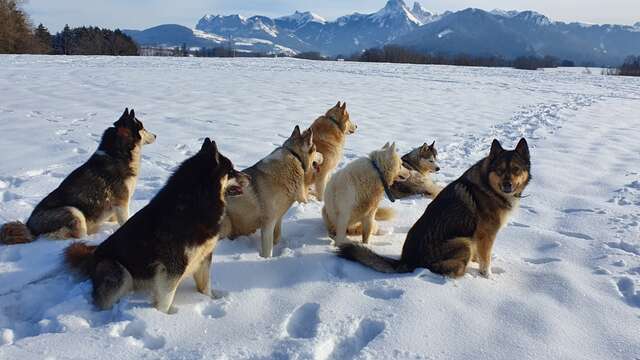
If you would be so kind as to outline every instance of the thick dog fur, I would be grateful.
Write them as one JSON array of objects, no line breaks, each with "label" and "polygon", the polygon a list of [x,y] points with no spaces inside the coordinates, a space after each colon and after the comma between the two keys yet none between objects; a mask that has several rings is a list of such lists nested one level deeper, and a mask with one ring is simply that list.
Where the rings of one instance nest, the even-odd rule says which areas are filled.
[{"label": "thick dog fur", "polygon": [[93,300],[99,309],[108,309],[123,296],[133,290],[147,290],[152,294],[155,307],[162,312],[171,313],[175,291],[182,280],[193,275],[198,291],[208,296],[214,296],[210,288],[210,270],[212,255],[218,241],[221,222],[225,209],[225,192],[230,186],[247,185],[248,177],[234,169],[231,161],[219,153],[215,143],[207,138],[198,153],[183,163],[149,204],[138,212],[112,235],[98,246],[88,246],[82,242],[74,243],[65,250],[65,259],[68,266],[91,278],[93,285]]},{"label": "thick dog fur", "polygon": [[5,224],[0,230],[0,243],[13,244],[29,242],[41,235],[55,239],[80,238],[96,232],[105,221],[115,218],[120,225],[124,224],[129,216],[129,203],[134,191],[140,166],[141,145],[154,143],[156,135],[145,130],[142,122],[137,119],[133,110],[126,110],[114,125],[105,131],[97,151],[81,166],[68,175],[59,186],[37,205],[26,223],[14,222]]},{"label": "thick dog fur", "polygon": [[313,140],[317,151],[323,155],[323,162],[317,170],[307,176],[306,182],[307,186],[314,184],[316,198],[321,202],[324,197],[324,193],[327,182],[331,174],[341,160],[343,155],[343,149],[347,135],[354,133],[357,127],[350,119],[346,104],[338,102],[337,104],[313,122],[310,128],[313,133]]},{"label": "thick dog fur", "polygon": [[522,193],[530,180],[530,157],[528,145],[525,139],[521,139],[515,150],[509,151],[504,150],[498,141],[494,139],[489,155],[471,167],[458,179],[447,186],[429,205],[422,216],[409,231],[405,242],[400,260],[391,259],[380,256],[364,246],[353,244],[341,244],[337,254],[344,258],[359,262],[378,271],[390,273],[410,272],[419,267],[424,267],[436,273],[452,277],[463,276],[470,260],[478,261],[481,275],[491,276],[491,254],[494,241],[499,230],[506,224],[510,214],[519,204]]},{"label": "thick dog fur", "polygon": [[251,167],[243,171],[251,177],[250,183],[241,196],[227,197],[227,210],[223,223],[222,238],[227,237],[232,239],[241,236],[251,235],[259,229],[261,234],[260,256],[267,258],[271,257],[273,252],[273,246],[279,242],[281,235],[281,229],[282,217],[295,201],[303,203],[307,202],[308,196],[308,188],[305,183],[305,175],[313,170],[313,162],[323,158],[316,152],[316,148],[313,142],[313,133],[310,128],[301,134],[300,129],[297,125],[292,134],[284,143],[282,147],[278,148],[269,155]]},{"label": "thick dog fur", "polygon": [[421,195],[433,199],[443,189],[432,181],[431,175],[441,170],[437,163],[437,152],[434,141],[430,146],[426,143],[406,154],[402,158],[403,166],[409,170],[411,174],[407,180],[402,182],[394,182],[391,188],[393,195],[398,199],[414,195]]},{"label": "thick dog fur", "polygon": [[380,202],[384,196],[384,186],[378,172],[374,166],[374,162],[383,175],[386,184],[391,184],[396,180],[406,179],[410,172],[402,167],[400,157],[396,152],[395,144],[387,144],[380,150],[373,151],[369,156],[355,160],[344,168],[334,174],[327,185],[325,196],[325,202],[322,212],[323,218],[328,231],[337,244],[348,241],[346,236],[348,232],[352,234],[361,233],[363,243],[367,243],[371,234],[377,233],[376,214]]}]

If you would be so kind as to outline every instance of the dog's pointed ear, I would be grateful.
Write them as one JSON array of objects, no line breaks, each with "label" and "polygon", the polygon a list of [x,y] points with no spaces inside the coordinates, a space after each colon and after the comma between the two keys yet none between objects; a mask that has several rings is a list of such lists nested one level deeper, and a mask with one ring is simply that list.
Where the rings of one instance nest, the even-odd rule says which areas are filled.
[{"label": "dog's pointed ear", "polygon": [[211,143],[210,150],[214,156],[215,163],[218,164],[220,163],[220,154],[217,145],[215,141],[212,141]]},{"label": "dog's pointed ear", "polygon": [[336,105],[335,104],[334,108],[340,108],[341,107],[341,103],[339,100]]},{"label": "dog's pointed ear", "polygon": [[298,125],[296,125],[291,135],[291,137],[292,139],[301,137],[301,133],[300,129]]},{"label": "dog's pointed ear", "polygon": [[392,153],[394,153],[396,150],[396,144],[394,141],[389,148],[389,152]]},{"label": "dog's pointed ear", "polygon": [[435,146],[435,139],[430,146],[429,144],[429,148],[432,148],[432,150]]},{"label": "dog's pointed ear", "polygon": [[497,139],[494,139],[492,143],[490,152],[489,157],[493,157],[492,158],[498,155],[503,152],[504,152],[504,150],[500,143]]},{"label": "dog's pointed ear", "polygon": [[128,108],[125,108],[124,112],[118,120],[113,124],[115,128],[116,127],[122,126],[124,125],[124,121],[129,117],[129,112]]},{"label": "dog's pointed ear", "polygon": [[204,141],[201,148],[200,152],[207,155],[207,157],[212,155],[216,163],[219,163],[219,153],[216,142],[207,137]]},{"label": "dog's pointed ear", "polygon": [[341,105],[341,109],[343,112],[346,111],[346,106],[347,106],[346,102],[343,102],[342,107]]},{"label": "dog's pointed ear", "polygon": [[302,133],[303,140],[307,145],[311,146],[312,143],[313,145],[313,132],[311,128],[309,128]]},{"label": "dog's pointed ear", "polygon": [[212,143],[211,142],[210,138],[206,137],[208,138],[205,138],[200,150],[201,152],[205,152],[206,151],[210,148]]},{"label": "dog's pointed ear", "polygon": [[135,113],[134,109],[131,109],[129,113],[129,120],[134,120],[135,118]]},{"label": "dog's pointed ear", "polygon": [[521,138],[516,147],[515,151],[524,159],[528,162],[530,161],[530,156],[529,147],[527,142],[525,138]]}]

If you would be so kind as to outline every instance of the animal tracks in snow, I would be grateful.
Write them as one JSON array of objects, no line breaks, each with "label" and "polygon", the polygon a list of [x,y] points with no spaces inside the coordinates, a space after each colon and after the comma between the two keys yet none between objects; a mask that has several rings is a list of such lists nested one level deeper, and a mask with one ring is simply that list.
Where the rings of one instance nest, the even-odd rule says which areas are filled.
[{"label": "animal tracks in snow", "polygon": [[547,257],[549,258],[536,258],[538,259],[532,258],[524,258],[523,260],[528,263],[536,265],[541,265],[556,262],[561,262],[562,260],[563,259]]},{"label": "animal tracks in snow", "polygon": [[213,319],[218,319],[224,317],[227,313],[225,307],[226,304],[221,304],[214,302],[215,303],[198,304],[195,308],[196,312],[202,316],[206,318]]},{"label": "animal tracks in snow", "polygon": [[150,350],[157,350],[163,348],[166,342],[165,338],[162,336],[154,336],[147,331],[147,326],[145,322],[141,320],[136,320],[132,321],[126,321],[114,325],[110,333],[110,336],[128,338],[130,344],[136,346],[144,347]]},{"label": "animal tracks in snow", "polygon": [[581,233],[577,232],[559,231],[557,232],[560,234],[569,237],[584,240],[594,240],[591,236]]},{"label": "animal tracks in snow", "polygon": [[629,305],[640,308],[640,294],[636,291],[634,282],[631,278],[627,277],[623,277],[618,280],[616,285],[618,290],[621,295]]},{"label": "animal tracks in snow", "polygon": [[385,325],[383,322],[369,319],[365,319],[359,322],[354,332],[336,344],[334,346],[330,353],[323,358],[334,360],[332,359],[351,359],[355,357],[385,330]]},{"label": "animal tracks in snow", "polygon": [[318,326],[320,322],[319,315],[320,305],[316,303],[306,303],[295,310],[289,317],[286,322],[285,328],[288,335],[293,338],[302,339],[309,339],[315,337],[317,333]]},{"label": "animal tracks in snow", "polygon": [[375,288],[371,288],[364,290],[363,294],[371,298],[385,300],[389,300],[398,299],[402,297],[404,293],[404,290],[394,288],[384,287],[377,287]]}]

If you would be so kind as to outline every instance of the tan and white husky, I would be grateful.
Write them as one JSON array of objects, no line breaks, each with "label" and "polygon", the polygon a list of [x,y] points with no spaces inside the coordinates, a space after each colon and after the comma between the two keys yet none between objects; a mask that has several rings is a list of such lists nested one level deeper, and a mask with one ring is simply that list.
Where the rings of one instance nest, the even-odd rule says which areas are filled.
[{"label": "tan and white husky", "polygon": [[221,238],[228,237],[232,239],[238,237],[252,234],[259,229],[261,234],[260,256],[267,258],[271,257],[273,252],[273,246],[280,241],[282,218],[295,201],[302,203],[308,202],[308,188],[305,183],[305,175],[318,167],[322,162],[322,155],[316,151],[316,147],[313,143],[313,133],[310,129],[301,134],[300,129],[297,125],[293,132],[283,145],[275,150],[271,154],[243,172],[251,177],[250,183],[241,195],[228,194],[227,201],[226,215],[223,220]]},{"label": "tan and white husky", "polygon": [[357,127],[350,119],[346,103],[342,103],[338,102],[335,106],[328,110],[325,115],[321,116],[314,121],[310,128],[313,133],[313,142],[316,146],[316,150],[323,155],[324,160],[317,170],[317,172],[309,173],[306,181],[308,186],[313,184],[315,187],[315,194],[317,199],[322,202],[326,185],[331,174],[341,160],[343,155],[343,149],[347,135],[354,133]]}]

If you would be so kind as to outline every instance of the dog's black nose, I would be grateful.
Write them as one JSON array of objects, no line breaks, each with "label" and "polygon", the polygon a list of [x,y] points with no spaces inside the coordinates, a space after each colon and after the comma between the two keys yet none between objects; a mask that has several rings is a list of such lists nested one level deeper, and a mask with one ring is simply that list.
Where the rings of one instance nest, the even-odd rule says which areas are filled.
[{"label": "dog's black nose", "polygon": [[436,167],[435,171],[438,172],[440,171],[440,167]]}]

